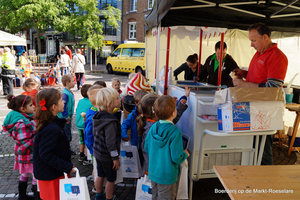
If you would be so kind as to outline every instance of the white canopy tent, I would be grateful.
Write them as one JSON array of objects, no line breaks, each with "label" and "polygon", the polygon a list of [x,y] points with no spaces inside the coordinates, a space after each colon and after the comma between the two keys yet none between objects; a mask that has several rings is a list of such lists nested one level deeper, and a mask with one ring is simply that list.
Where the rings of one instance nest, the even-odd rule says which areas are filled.
[{"label": "white canopy tent", "polygon": [[26,39],[13,35],[3,31],[0,31],[0,46],[13,46],[11,45],[18,46],[26,46]]}]

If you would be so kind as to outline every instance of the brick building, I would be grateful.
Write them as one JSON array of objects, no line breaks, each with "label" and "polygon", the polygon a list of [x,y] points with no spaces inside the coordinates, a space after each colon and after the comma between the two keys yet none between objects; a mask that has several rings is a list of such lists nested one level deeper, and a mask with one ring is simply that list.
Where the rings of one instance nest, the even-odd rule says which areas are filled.
[{"label": "brick building", "polygon": [[130,41],[145,42],[144,29],[144,16],[149,14],[154,4],[154,0],[125,0],[123,1],[122,30],[122,41]]}]

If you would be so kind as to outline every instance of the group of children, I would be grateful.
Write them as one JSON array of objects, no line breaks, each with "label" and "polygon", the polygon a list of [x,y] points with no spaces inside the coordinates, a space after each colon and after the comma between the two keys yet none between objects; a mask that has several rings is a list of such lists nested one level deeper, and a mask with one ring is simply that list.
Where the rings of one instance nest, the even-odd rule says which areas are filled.
[{"label": "group of children", "polygon": [[[121,124],[116,114],[121,107],[122,93],[119,80],[113,79],[111,88],[107,88],[105,82],[97,81],[92,85],[88,84],[82,85],[81,92],[83,98],[78,103],[76,110],[76,125],[80,137],[80,150],[79,161],[88,162],[85,145],[92,156],[93,164],[97,166],[97,177],[94,181],[96,192],[96,200],[113,199],[114,184],[120,164],[119,158],[121,141],[130,141],[131,145],[137,146],[145,174],[149,174],[149,178],[152,182],[153,199],[176,199],[176,185],[178,173],[178,166],[189,156],[188,152],[183,150],[181,131],[174,125],[179,119],[187,107],[186,102],[189,95],[189,89],[187,88],[184,96],[177,101],[168,95],[158,96],[148,91],[152,90],[149,85],[137,87],[126,86],[127,92],[131,91],[128,95],[133,95],[136,106]],[[36,199],[59,199],[59,180],[64,178],[63,173],[75,172],[74,166],[71,161],[70,143],[72,139],[71,124],[75,106],[74,95],[71,90],[75,85],[73,77],[69,75],[63,75],[62,80],[64,88],[62,92],[54,88],[44,89],[38,92],[34,80],[27,79],[23,87],[26,93],[16,96],[8,95],[8,107],[13,110],[7,115],[2,129],[16,140],[16,154],[15,169],[20,171],[21,176],[19,182],[19,199],[29,199],[26,193],[28,176],[33,173],[32,189]],[[132,83],[145,78],[139,73],[132,78]],[[39,182],[40,195],[36,190],[36,178]],[[104,177],[107,181],[104,195],[103,186]],[[136,89],[133,93],[132,87]]]}]

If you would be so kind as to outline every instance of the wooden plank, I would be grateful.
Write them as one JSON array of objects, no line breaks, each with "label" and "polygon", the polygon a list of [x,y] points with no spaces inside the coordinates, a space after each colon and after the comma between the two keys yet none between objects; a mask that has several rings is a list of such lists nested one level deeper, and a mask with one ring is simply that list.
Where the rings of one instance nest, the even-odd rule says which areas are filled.
[{"label": "wooden plank", "polygon": [[[232,199],[246,199],[250,198],[257,199],[299,199],[300,191],[300,170],[299,166],[291,165],[285,165],[283,166],[278,165],[274,166],[213,166],[214,170],[225,189],[225,190],[229,190],[228,196]],[[215,192],[219,192],[217,189]]]}]

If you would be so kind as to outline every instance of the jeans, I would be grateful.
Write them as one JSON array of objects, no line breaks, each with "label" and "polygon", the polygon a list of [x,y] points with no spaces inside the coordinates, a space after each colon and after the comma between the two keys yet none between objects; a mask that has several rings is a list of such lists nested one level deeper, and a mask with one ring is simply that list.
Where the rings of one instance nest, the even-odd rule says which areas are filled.
[{"label": "jeans", "polygon": [[62,76],[66,74],[70,74],[69,69],[69,67],[61,67],[61,74]]},{"label": "jeans", "polygon": [[80,87],[81,85],[82,87],[82,82],[84,73],[75,73],[77,85],[77,88],[79,91]]}]

